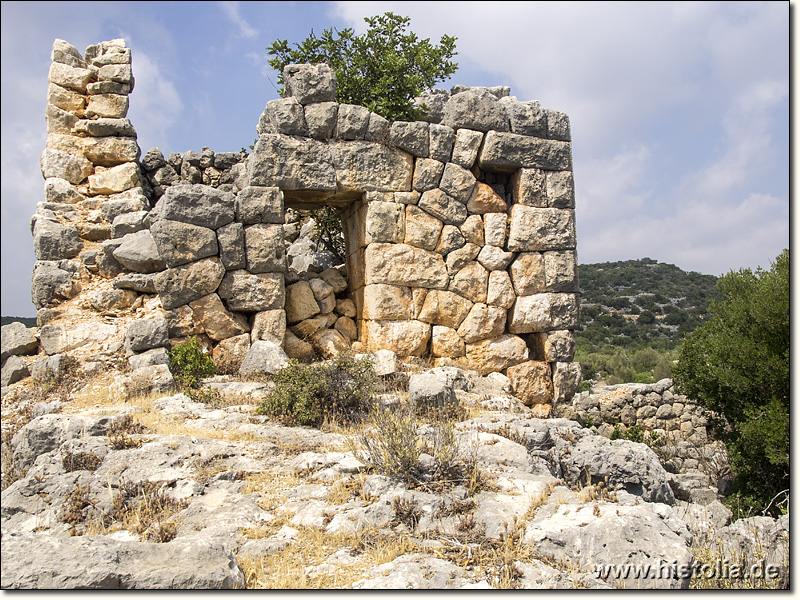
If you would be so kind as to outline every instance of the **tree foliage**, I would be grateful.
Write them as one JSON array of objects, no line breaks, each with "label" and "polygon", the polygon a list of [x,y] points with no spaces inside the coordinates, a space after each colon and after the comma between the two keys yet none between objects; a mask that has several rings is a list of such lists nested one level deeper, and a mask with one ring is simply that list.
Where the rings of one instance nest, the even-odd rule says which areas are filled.
[{"label": "tree foliage", "polygon": [[291,48],[287,40],[276,40],[266,51],[275,57],[267,62],[279,72],[278,82],[283,85],[282,71],[286,65],[298,63],[327,64],[335,71],[337,83],[337,102],[360,105],[391,120],[415,120],[421,117],[421,111],[411,106],[411,100],[452,75],[457,70],[457,63],[450,60],[455,54],[455,37],[443,35],[438,45],[431,44],[429,39],[420,40],[415,33],[406,31],[411,19],[388,12],[383,15],[364,18],[370,29],[364,34],[356,35],[353,29],[325,29],[319,38],[313,32],[304,40]]},{"label": "tree foliage", "polygon": [[712,305],[712,319],[685,338],[678,363],[673,373],[680,390],[707,408],[725,417],[730,427],[717,429],[717,433],[726,443],[738,476],[738,489],[766,507],[775,494],[789,488],[789,436],[790,264],[788,248],[779,255],[769,271],[745,269],[722,276],[717,284],[725,299]]}]

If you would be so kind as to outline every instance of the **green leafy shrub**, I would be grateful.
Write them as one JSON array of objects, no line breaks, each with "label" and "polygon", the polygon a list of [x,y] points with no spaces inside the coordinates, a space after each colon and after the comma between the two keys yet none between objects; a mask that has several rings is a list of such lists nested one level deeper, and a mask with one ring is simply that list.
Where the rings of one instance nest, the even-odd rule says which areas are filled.
[{"label": "green leafy shrub", "polygon": [[211,376],[217,372],[212,358],[204,353],[195,335],[191,339],[176,345],[169,351],[170,359],[170,370],[181,388],[186,389],[196,388],[201,377]]},{"label": "green leafy shrub", "polygon": [[357,360],[350,356],[341,356],[326,363],[305,365],[293,360],[273,377],[275,387],[268,397],[258,406],[257,413],[273,416],[287,425],[319,426],[328,418],[340,421],[348,421],[366,410],[374,389],[375,377],[371,360]]}]

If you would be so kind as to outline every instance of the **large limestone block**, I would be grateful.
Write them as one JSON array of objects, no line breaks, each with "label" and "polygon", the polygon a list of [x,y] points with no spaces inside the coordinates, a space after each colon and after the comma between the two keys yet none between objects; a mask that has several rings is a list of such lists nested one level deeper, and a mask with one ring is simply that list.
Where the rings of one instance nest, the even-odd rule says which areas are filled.
[{"label": "large limestone block", "polygon": [[284,272],[286,268],[286,258],[284,246],[284,231],[282,225],[255,224],[244,228],[244,234],[247,268],[252,273],[277,272]]},{"label": "large limestone block", "polygon": [[489,213],[484,215],[483,219],[484,223],[484,235],[486,244],[501,247],[505,247],[508,221],[508,216],[504,213]]},{"label": "large limestone block", "polygon": [[506,213],[508,207],[506,201],[490,186],[481,182],[476,182],[471,195],[466,205],[470,214]]},{"label": "large limestone block", "polygon": [[283,275],[279,273],[271,273],[251,274],[244,270],[239,270],[226,273],[219,286],[218,295],[225,300],[229,309],[236,312],[253,313],[284,308],[285,294]]},{"label": "large limestone block", "polygon": [[[77,116],[48,103],[45,114],[47,131],[50,136],[58,136],[64,141],[68,141],[70,136],[79,120]],[[71,145],[75,147],[79,146],[82,140],[77,137]],[[69,148],[57,148],[69,151]],[[48,146],[53,146],[49,143]]]},{"label": "large limestone block", "polygon": [[397,121],[391,124],[389,134],[389,139],[390,143],[407,152],[415,156],[424,158],[429,156],[429,124],[424,121],[407,122],[401,121]]},{"label": "large limestone block", "polygon": [[223,226],[216,230],[216,234],[219,248],[220,258],[226,270],[232,271],[244,269],[246,265],[246,261],[244,235],[244,229],[242,223],[234,222],[227,225]]},{"label": "large limestone block", "polygon": [[65,353],[89,344],[101,344],[117,334],[117,325],[108,324],[98,321],[86,321],[59,325],[45,325],[40,330],[40,343],[43,349],[48,356]]},{"label": "large limestone block", "polygon": [[509,269],[515,292],[519,296],[528,296],[534,294],[546,292],[545,261],[542,253],[536,252],[526,252],[518,255]]},{"label": "large limestone block", "polygon": [[267,103],[262,117],[262,121],[267,120],[270,126],[264,127],[260,121],[261,128],[258,133],[275,133],[287,135],[307,136],[308,132],[302,105],[294,98],[288,97],[271,100]]},{"label": "large limestone block", "polygon": [[500,247],[490,245],[486,245],[481,250],[477,259],[488,271],[505,270],[514,258],[514,254],[510,252],[506,252]]},{"label": "large limestone block", "polygon": [[64,40],[60,39],[55,39],[51,52],[51,61],[64,64],[78,68],[87,68],[85,59],[76,48]]},{"label": "large limestone block", "polygon": [[432,290],[426,295],[418,318],[421,321],[454,329],[458,328],[473,308],[473,302],[459,295],[452,292],[437,290]]},{"label": "large limestone block", "polygon": [[235,204],[237,221],[246,225],[264,223],[282,224],[284,222],[283,195],[278,187],[264,187],[248,186],[237,193]]},{"label": "large limestone block", "polygon": [[365,244],[385,242],[403,243],[405,235],[405,213],[403,205],[392,202],[384,202],[376,201],[367,204],[365,228]]},{"label": "large limestone block", "polygon": [[83,119],[76,122],[73,129],[75,134],[97,137],[117,136],[128,137],[136,137],[136,133],[129,119],[125,118],[111,118],[103,117],[94,119]]},{"label": "large limestone block", "polygon": [[321,102],[308,105],[304,107],[305,118],[308,129],[308,135],[313,138],[319,140],[333,138],[338,116],[338,104],[334,102]]},{"label": "large limestone block", "polygon": [[545,111],[542,109],[538,101],[519,102],[515,101],[507,102],[503,101],[507,109],[512,132],[518,134],[543,138],[547,137],[547,120]]},{"label": "large limestone block", "polygon": [[248,177],[250,184],[256,186],[272,186],[291,191],[306,190],[331,195],[336,191],[336,172],[334,168],[331,149],[327,144],[315,140],[298,138],[275,134],[267,134],[260,137],[247,161]]},{"label": "large limestone block", "polygon": [[468,366],[485,376],[494,372],[499,372],[528,360],[529,351],[525,340],[517,336],[511,335],[502,335],[490,339],[486,339],[466,345],[466,357]]},{"label": "large limestone block", "polygon": [[157,247],[159,256],[165,261],[168,267],[174,267],[196,261],[211,256],[215,256],[218,251],[217,237],[214,231],[210,229],[177,221],[164,219],[154,223],[150,229],[150,233]]},{"label": "large limestone block", "polygon": [[429,128],[429,148],[430,158],[437,160],[444,163],[450,162],[453,150],[455,133],[451,127],[431,122]]},{"label": "large limestone block", "polygon": [[488,278],[489,273],[479,262],[471,262],[455,274],[451,281],[448,289],[461,295],[471,300],[476,303],[485,303],[487,298]]},{"label": "large limestone block", "polygon": [[465,206],[440,189],[435,189],[424,192],[418,202],[418,207],[446,224],[457,226],[461,225],[466,219],[468,214]]},{"label": "large limestone block", "polygon": [[[414,205],[409,205],[405,207],[405,230],[404,243],[426,250],[433,251],[437,249],[443,225],[441,221]],[[404,205],[395,205],[401,208]]]},{"label": "large limestone block", "polygon": [[579,303],[577,294],[559,293],[545,293],[518,297],[509,315],[510,322],[509,331],[513,333],[532,333],[563,329],[573,330],[578,326]]},{"label": "large limestone block", "polygon": [[476,179],[472,172],[459,166],[454,163],[447,163],[443,172],[439,186],[442,191],[462,204],[466,205],[472,194],[476,183]]},{"label": "large limestone block", "polygon": [[198,184],[183,184],[171,186],[167,189],[154,210],[162,218],[187,223],[216,230],[216,229],[233,221],[235,214],[235,196],[229,192],[224,192],[206,185]]},{"label": "large limestone block", "polygon": [[437,289],[446,289],[449,280],[444,261],[440,255],[405,244],[370,244],[365,250],[365,278],[367,284],[382,283],[404,286]]},{"label": "large limestone block", "polygon": [[547,172],[540,169],[520,169],[516,171],[512,177],[512,194],[515,203],[541,208],[549,207],[546,183]]},{"label": "large limestone block", "polygon": [[445,225],[442,230],[439,240],[435,249],[436,252],[445,256],[451,252],[464,246],[466,241],[463,235],[457,227],[450,225]]},{"label": "large limestone block", "polygon": [[99,82],[108,81],[120,84],[133,86],[134,80],[132,73],[132,69],[130,64],[112,64],[101,66],[98,72],[97,77]]},{"label": "large limestone block", "polygon": [[149,204],[141,189],[138,188],[110,196],[108,200],[101,202],[100,207],[102,217],[106,222],[111,223],[121,214],[137,212],[149,209]]},{"label": "large limestone block", "polygon": [[576,253],[573,249],[564,251],[553,251],[543,253],[546,288],[548,292],[578,292],[577,260]]},{"label": "large limestone block", "polygon": [[44,178],[59,178],[67,181],[72,184],[79,184],[85,180],[93,171],[93,166],[91,162],[82,157],[73,155],[63,151],[49,148],[46,148],[42,153],[40,159],[40,169]]},{"label": "large limestone block", "polygon": [[208,336],[213,340],[218,341],[247,333],[250,329],[248,322],[243,316],[228,311],[217,294],[213,293],[198,299],[189,303],[190,308],[194,311],[195,319],[200,322]]},{"label": "large limestone block", "polygon": [[426,352],[431,332],[431,326],[416,320],[404,321],[371,321],[364,321],[366,333],[368,351],[373,352],[380,350],[391,350],[399,356],[421,356]]},{"label": "large limestone block", "polygon": [[473,306],[468,314],[457,330],[460,337],[467,343],[473,343],[485,339],[497,337],[504,333],[506,322],[506,310],[500,307],[478,303]]},{"label": "large limestone block", "polygon": [[315,357],[315,352],[313,346],[308,342],[299,338],[289,330],[287,330],[284,337],[283,346],[288,357],[294,359],[305,362],[312,361]]},{"label": "large limestone block", "polygon": [[555,171],[546,173],[546,193],[548,206],[554,208],[574,208],[574,186],[573,175],[571,171]]},{"label": "large limestone block", "polygon": [[455,129],[470,129],[485,132],[492,130],[505,132],[509,130],[509,123],[505,108],[493,94],[480,90],[469,90],[452,95],[445,106],[442,123]]},{"label": "large limestone block", "polygon": [[286,333],[286,314],[284,310],[277,309],[264,311],[257,313],[253,316],[250,335],[252,343],[259,340],[272,341],[281,346]]},{"label": "large limestone block", "polygon": [[63,224],[56,220],[44,218],[37,219],[33,228],[33,240],[34,250],[37,260],[58,260],[77,256],[82,249],[83,245],[77,228],[73,225]]},{"label": "large limestone block", "polygon": [[336,268],[328,268],[319,275],[320,278],[331,286],[335,294],[339,294],[345,291],[348,287],[348,282]]},{"label": "large limestone block", "polygon": [[113,258],[126,268],[137,273],[151,273],[162,271],[166,266],[166,262],[160,255],[155,241],[149,230],[143,230],[125,235],[120,246],[113,251]]},{"label": "large limestone block", "polygon": [[51,304],[55,304],[74,297],[81,291],[82,287],[79,270],[69,268],[70,263],[75,264],[74,261],[37,261],[34,266],[31,284],[31,300],[37,308],[43,308]]},{"label": "large limestone block", "polygon": [[336,127],[333,135],[337,138],[345,140],[363,140],[366,136],[370,118],[370,111],[366,108],[362,106],[346,104],[340,104],[338,107]]},{"label": "large limestone block", "polygon": [[214,348],[212,355],[213,360],[218,374],[232,374],[237,373],[251,345],[250,335],[245,333],[240,335],[224,339]]},{"label": "large limestone block", "polygon": [[464,236],[467,242],[481,247],[485,245],[485,234],[483,220],[480,215],[470,215],[460,227],[460,230]]},{"label": "large limestone block", "polygon": [[83,147],[84,156],[94,164],[106,167],[111,167],[138,160],[140,153],[140,149],[136,139],[123,137],[99,137],[95,138],[84,138]]},{"label": "large limestone block", "polygon": [[415,191],[423,192],[437,188],[440,182],[445,166],[443,162],[427,158],[416,158],[412,186]]},{"label": "large limestone block", "polygon": [[161,317],[149,319],[137,319],[131,322],[128,326],[125,332],[125,344],[126,350],[133,352],[141,352],[152,349],[168,346],[169,343],[167,319]]},{"label": "large limestone block", "polygon": [[225,269],[217,257],[211,257],[185,265],[165,270],[154,277],[154,283],[164,309],[169,310],[173,309],[215,292],[220,285],[225,274]]},{"label": "large limestone block", "polygon": [[335,175],[336,188],[340,191],[347,192],[378,191],[386,190],[397,191],[410,191],[413,172],[413,157],[404,151],[381,144],[365,141],[350,141],[331,144],[330,149]]},{"label": "large limestone block", "polygon": [[558,140],[569,141],[571,140],[570,124],[568,115],[566,113],[552,109],[545,109],[547,120],[547,134],[549,138]]},{"label": "large limestone block", "polygon": [[574,210],[545,208],[537,208],[518,204],[511,207],[509,234],[506,248],[511,251],[520,251],[524,252],[535,251],[575,249],[576,243]]},{"label": "large limestone block", "polygon": [[15,321],[2,326],[2,333],[0,336],[1,351],[0,362],[5,362],[8,357],[13,356],[36,354],[38,347],[38,342],[29,329],[19,321]]},{"label": "large limestone block", "polygon": [[314,103],[336,101],[336,79],[334,71],[326,63],[314,64],[292,64],[284,66],[283,73],[286,96],[291,96],[303,105]]},{"label": "large limestone block", "polygon": [[553,386],[551,368],[547,362],[528,361],[508,368],[507,373],[512,385],[515,395],[527,406],[546,404],[551,404],[553,400]]},{"label": "large limestone block", "polygon": [[74,91],[82,93],[86,92],[88,84],[95,80],[95,75],[91,70],[56,62],[53,62],[50,67],[48,78],[49,82]]},{"label": "large limestone block", "polygon": [[487,293],[487,304],[498,306],[509,310],[514,304],[516,297],[508,272],[504,271],[491,271],[489,275]]},{"label": "large limestone block", "polygon": [[492,169],[509,172],[519,168],[537,168],[556,171],[567,170],[571,169],[571,144],[565,141],[549,140],[510,133],[504,133],[496,131],[491,131],[486,134],[478,161],[481,168],[486,169]]},{"label": "large limestone block", "polygon": [[480,252],[481,248],[475,244],[468,242],[463,246],[449,253],[446,258],[446,265],[448,273],[453,276],[477,257]]},{"label": "large limestone block", "polygon": [[312,289],[307,281],[301,281],[286,287],[286,314],[288,323],[293,324],[307,319],[314,316],[320,312],[319,306],[316,300]]},{"label": "large limestone block", "polygon": [[54,177],[46,179],[44,185],[45,202],[56,203],[75,204],[86,199],[71,183],[64,179]]},{"label": "large limestone block", "polygon": [[95,171],[95,174],[89,176],[89,189],[92,194],[116,194],[140,186],[141,182],[139,169],[137,163],[129,162],[108,169],[104,171]]},{"label": "large limestone block", "polygon": [[464,340],[458,334],[455,330],[449,327],[434,325],[432,330],[431,352],[435,357],[456,358],[464,357],[466,353]]},{"label": "large limestone block", "polygon": [[239,375],[245,376],[250,375],[256,375],[275,374],[289,364],[289,358],[279,345],[269,341],[258,341],[252,343],[239,369]]},{"label": "large limestone block", "polygon": [[340,333],[348,342],[348,344],[356,340],[357,340],[358,334],[357,326],[355,322],[351,317],[343,316],[338,318],[334,325],[334,329]]},{"label": "large limestone block", "polygon": [[411,288],[384,284],[371,284],[364,287],[363,292],[363,301],[362,318],[374,320],[403,320],[416,318]]},{"label": "large limestone block", "polygon": [[544,355],[543,359],[549,362],[572,362],[575,351],[575,342],[573,332],[568,330],[556,330],[542,333],[532,334],[536,337],[538,345],[542,348]]},{"label": "large limestone block", "polygon": [[81,94],[52,83],[48,85],[47,100],[48,104],[53,105],[62,110],[78,115],[82,115],[86,105],[86,98]]},{"label": "large limestone block", "polygon": [[350,345],[346,338],[338,331],[334,329],[323,329],[311,335],[310,338],[312,346],[321,354],[324,359],[332,359],[350,351]]},{"label": "large limestone block", "polygon": [[452,157],[452,162],[466,169],[471,169],[474,164],[483,136],[482,132],[465,129],[459,129],[456,134]]},{"label": "large limestone block", "polygon": [[85,111],[85,116],[90,119],[95,117],[106,118],[124,118],[127,114],[129,106],[129,100],[127,95],[111,94],[99,94],[97,95],[89,96]]}]

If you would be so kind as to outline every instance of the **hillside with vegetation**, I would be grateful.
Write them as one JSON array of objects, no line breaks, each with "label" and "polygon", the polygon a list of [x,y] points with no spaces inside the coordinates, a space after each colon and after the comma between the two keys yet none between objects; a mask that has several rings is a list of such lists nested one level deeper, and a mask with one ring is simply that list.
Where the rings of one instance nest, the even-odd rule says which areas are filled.
[{"label": "hillside with vegetation", "polygon": [[592,379],[610,384],[626,382],[652,382],[671,375],[671,366],[676,358],[681,340],[709,318],[709,305],[720,298],[715,276],[684,271],[675,265],[644,259],[579,265],[581,296],[581,326],[576,332],[576,359],[582,363],[584,380]]}]

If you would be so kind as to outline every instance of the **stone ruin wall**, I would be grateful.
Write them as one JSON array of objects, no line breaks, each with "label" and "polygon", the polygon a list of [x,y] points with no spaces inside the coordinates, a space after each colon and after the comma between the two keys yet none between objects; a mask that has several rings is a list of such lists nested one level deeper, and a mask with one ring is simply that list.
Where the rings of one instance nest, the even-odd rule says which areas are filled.
[{"label": "stone ruin wall", "polygon": [[[42,344],[48,355],[71,349],[74,339],[98,343],[119,337],[133,318],[163,319],[171,344],[192,335],[204,335],[215,356],[234,370],[257,344],[276,342],[292,358],[331,357],[345,351],[392,350],[400,356],[428,356],[437,363],[507,374],[516,393],[527,404],[548,412],[554,403],[570,400],[580,377],[579,363],[572,363],[579,306],[570,129],[566,114],[508,96],[510,89],[454,87],[451,91],[436,90],[422,99],[428,108],[428,121],[392,123],[362,107],[335,103],[335,80],[328,66],[291,65],[284,72],[288,97],[269,101],[257,124],[258,139],[251,154],[204,151],[164,156],[155,148],[141,156],[134,128],[126,117],[133,80],[130,51],[120,39],[88,47],[85,56],[59,39],[53,46],[46,115],[49,140],[40,160],[46,194],[31,222],[37,261],[32,277],[32,299],[37,308]],[[297,227],[286,213],[325,206],[337,207],[345,225],[346,265],[313,264],[293,247]],[[78,307],[96,315],[81,336],[69,333]]]}]

